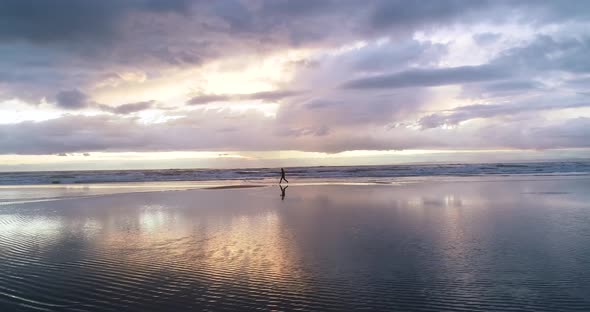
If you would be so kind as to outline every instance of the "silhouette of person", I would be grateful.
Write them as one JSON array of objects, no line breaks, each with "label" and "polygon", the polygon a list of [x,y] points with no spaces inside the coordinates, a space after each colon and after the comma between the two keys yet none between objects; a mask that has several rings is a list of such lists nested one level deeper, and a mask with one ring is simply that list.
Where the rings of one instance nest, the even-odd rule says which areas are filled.
[{"label": "silhouette of person", "polygon": [[281,168],[281,177],[279,183],[280,184],[281,184],[283,180],[287,182],[288,183],[290,182],[286,179],[285,174],[285,172],[283,168]]},{"label": "silhouette of person", "polygon": [[279,186],[281,190],[281,195],[280,195],[282,200],[284,200],[284,199],[286,195],[286,193],[285,192],[288,187],[289,186],[282,187],[280,184]]}]

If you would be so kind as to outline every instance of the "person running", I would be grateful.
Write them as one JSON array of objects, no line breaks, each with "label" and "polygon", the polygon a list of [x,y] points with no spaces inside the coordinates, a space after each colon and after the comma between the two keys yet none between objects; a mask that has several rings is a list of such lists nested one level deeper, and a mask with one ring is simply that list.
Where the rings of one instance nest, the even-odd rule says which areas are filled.
[{"label": "person running", "polygon": [[281,176],[279,184],[281,184],[283,180],[287,182],[288,183],[290,182],[286,179],[285,174],[285,172],[283,168],[281,168]]}]

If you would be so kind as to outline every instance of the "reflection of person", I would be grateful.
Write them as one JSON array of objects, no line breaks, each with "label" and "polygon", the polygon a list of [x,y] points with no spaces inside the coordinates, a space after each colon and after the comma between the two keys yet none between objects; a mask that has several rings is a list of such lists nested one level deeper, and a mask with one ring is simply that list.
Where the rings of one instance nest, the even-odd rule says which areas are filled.
[{"label": "reflection of person", "polygon": [[288,187],[289,186],[282,187],[280,184],[279,186],[281,190],[281,199],[284,200],[286,194],[285,192]]},{"label": "reflection of person", "polygon": [[287,182],[288,183],[290,182],[286,179],[285,174],[285,172],[283,168],[281,168],[281,176],[279,184],[281,184],[283,180]]}]

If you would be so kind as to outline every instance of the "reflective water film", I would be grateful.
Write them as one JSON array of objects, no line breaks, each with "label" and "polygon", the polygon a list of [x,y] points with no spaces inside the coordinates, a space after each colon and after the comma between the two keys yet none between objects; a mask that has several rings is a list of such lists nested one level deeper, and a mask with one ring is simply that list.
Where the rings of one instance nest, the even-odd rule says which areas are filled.
[{"label": "reflective water film", "polygon": [[277,186],[242,189],[197,190],[102,194],[48,201],[0,205],[0,311],[250,311],[349,311],[353,310],[406,311],[590,311],[590,178],[554,178],[540,180],[477,181],[473,179],[396,185],[295,185],[282,189]]}]

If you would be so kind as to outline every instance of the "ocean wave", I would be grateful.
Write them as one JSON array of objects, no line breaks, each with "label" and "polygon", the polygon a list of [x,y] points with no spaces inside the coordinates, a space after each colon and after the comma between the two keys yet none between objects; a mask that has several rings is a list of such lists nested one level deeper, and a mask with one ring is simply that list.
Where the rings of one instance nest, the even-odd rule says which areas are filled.
[{"label": "ocean wave", "polygon": [[[471,176],[494,175],[518,175],[590,174],[590,162],[584,161],[574,161],[570,162],[500,163],[472,164],[427,164],[372,166],[296,167],[286,168],[287,176],[298,179],[308,179],[384,178],[435,176]],[[244,180],[257,181],[279,177],[281,171],[277,168],[242,168],[240,169],[200,169],[134,170],[76,171],[30,172],[8,172],[0,174],[0,185],[72,184],[110,183],[123,182],[147,182]]]}]

